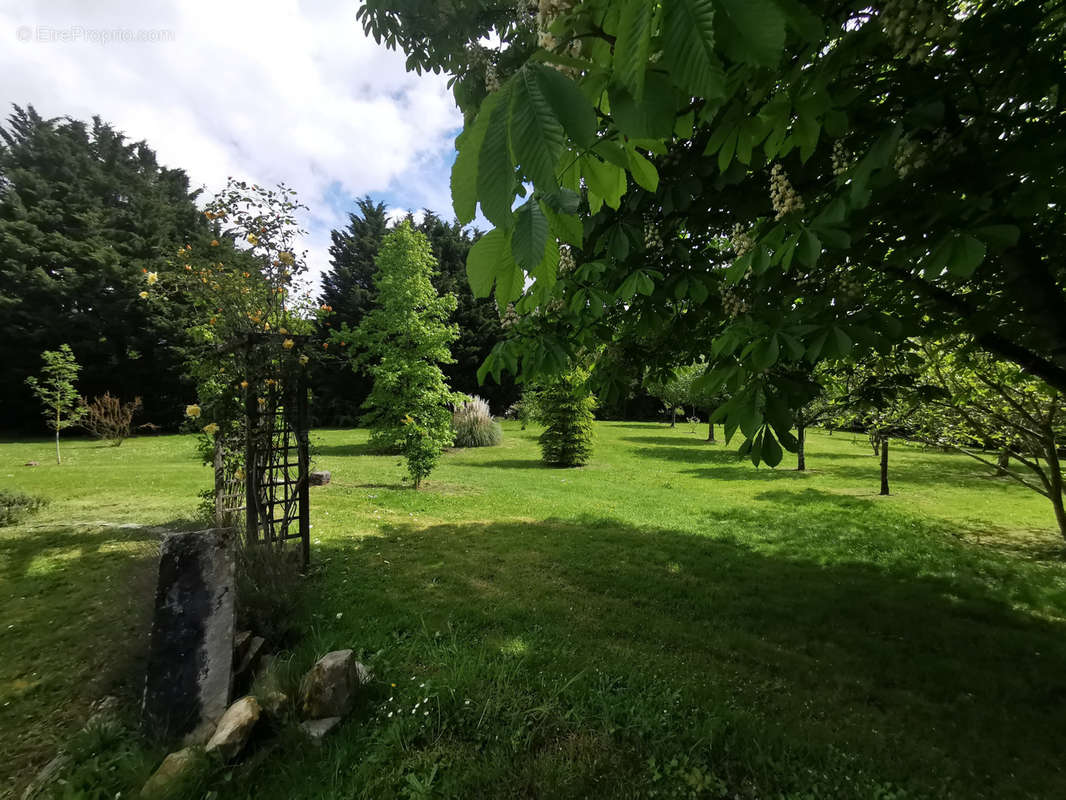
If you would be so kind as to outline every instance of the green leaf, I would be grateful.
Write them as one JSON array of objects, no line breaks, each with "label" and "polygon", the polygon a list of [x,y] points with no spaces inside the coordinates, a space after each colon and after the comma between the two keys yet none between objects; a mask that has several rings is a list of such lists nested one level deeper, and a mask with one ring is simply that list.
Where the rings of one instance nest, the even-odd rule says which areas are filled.
[{"label": "green leaf", "polygon": [[514,262],[511,253],[511,237],[509,232],[503,229],[495,228],[477,240],[469,250],[466,268],[471,289],[475,297],[489,297],[498,272],[504,272],[514,268]]},{"label": "green leaf", "polygon": [[508,140],[508,122],[510,103],[502,97],[491,110],[479,153],[477,175],[477,191],[483,214],[491,222],[500,227],[510,228],[512,221],[511,208],[515,194],[514,165],[511,156]]},{"label": "green leaf", "polygon": [[973,235],[995,248],[1008,248],[1016,245],[1020,236],[1020,230],[1018,226],[1006,224],[981,227],[972,231]]},{"label": "green leaf", "polygon": [[783,455],[782,449],[769,428],[764,428],[762,434],[763,435],[762,442],[761,455],[762,461],[771,467],[775,467],[781,462]]},{"label": "green leaf", "polygon": [[760,66],[773,66],[779,61],[784,46],[785,32],[785,18],[777,4],[771,0],[715,0],[718,13],[716,19],[718,34],[717,38],[727,55],[733,60]]},{"label": "green leaf", "polygon": [[634,149],[628,149],[627,153],[629,161],[629,170],[638,185],[651,192],[657,192],[659,181],[659,175],[654,165]]},{"label": "green leaf", "polygon": [[814,152],[820,135],[821,125],[813,114],[803,114],[797,118],[794,134],[795,140],[799,146],[801,162],[805,163]]},{"label": "green leaf", "polygon": [[726,96],[725,77],[720,61],[714,51],[714,0],[666,0],[663,4],[663,60],[670,70],[675,83],[691,95],[703,98],[722,98]]},{"label": "green leaf", "polygon": [[486,98],[473,124],[464,129],[456,141],[457,155],[451,172],[451,187],[454,209],[458,220],[462,225],[471,222],[476,214],[478,161],[488,122],[493,110],[499,103],[503,92],[496,92]]},{"label": "green leaf", "polygon": [[617,36],[614,47],[613,74],[615,81],[626,89],[638,103],[643,99],[652,28],[652,17],[656,6],[646,0],[624,0],[618,21]]},{"label": "green leaf", "polygon": [[756,370],[760,370],[767,369],[777,362],[779,355],[779,343],[776,335],[772,335],[767,339],[759,342],[752,351],[752,363]]},{"label": "green leaf", "polygon": [[971,276],[984,259],[986,254],[986,245],[981,241],[967,234],[958,235],[954,242],[948,266],[949,273],[958,277],[967,278]]},{"label": "green leaf", "polygon": [[818,236],[808,229],[806,229],[801,236],[799,241],[797,253],[802,264],[806,266],[814,266],[819,258],[821,251],[821,242]]},{"label": "green leaf", "polygon": [[628,90],[620,86],[612,86],[609,90],[611,115],[615,123],[621,131],[631,138],[638,139],[646,138],[665,139],[672,135],[678,107],[678,97],[675,89],[665,74],[654,72],[646,76],[646,89],[642,102],[636,102]]},{"label": "green leaf", "polygon": [[739,133],[737,129],[733,129],[726,137],[724,142],[721,148],[718,152],[718,168],[720,172],[725,172],[732,161],[738,141]]},{"label": "green leaf", "polygon": [[515,76],[515,87],[511,104],[511,116],[509,128],[511,146],[516,161],[526,176],[541,190],[549,191],[557,185],[555,170],[564,146],[564,133],[562,124],[544,94],[533,63],[520,70]]},{"label": "green leaf", "polygon": [[595,142],[597,130],[596,110],[575,82],[557,70],[539,65],[531,64],[542,92],[569,137],[581,147],[588,148]]},{"label": "green leaf", "polygon": [[544,255],[545,245],[548,238],[549,225],[538,201],[532,198],[518,208],[515,217],[515,226],[512,234],[511,249],[515,262],[525,270],[530,271],[542,261]]},{"label": "green leaf", "polygon": [[820,17],[814,13],[803,3],[798,0],[776,0],[777,4],[783,9],[788,27],[803,39],[812,44],[819,42],[825,34],[825,27]]},{"label": "green leaf", "polygon": [[576,247],[581,248],[583,244],[583,226],[580,218],[576,214],[558,213],[545,207],[544,212],[548,219],[551,231],[555,237]]},{"label": "green leaf", "polygon": [[626,178],[624,170],[612,164],[602,161],[594,156],[587,155],[582,157],[582,174],[588,183],[590,191],[602,198],[612,208],[617,209],[626,190]]},{"label": "green leaf", "polygon": [[511,261],[509,268],[497,268],[495,295],[498,307],[501,313],[505,311],[508,304],[516,300],[521,296],[525,283],[525,273]]},{"label": "green leaf", "polygon": [[557,282],[559,258],[560,254],[558,244],[549,237],[545,241],[541,259],[530,271],[537,282],[536,287],[545,291],[550,291]]}]

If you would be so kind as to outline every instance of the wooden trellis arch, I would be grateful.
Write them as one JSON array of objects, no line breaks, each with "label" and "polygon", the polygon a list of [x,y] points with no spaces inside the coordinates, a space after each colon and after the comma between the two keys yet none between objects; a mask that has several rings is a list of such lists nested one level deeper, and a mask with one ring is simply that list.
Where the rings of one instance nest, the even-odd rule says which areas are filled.
[{"label": "wooden trellis arch", "polygon": [[215,513],[218,526],[243,528],[245,544],[287,546],[291,542],[298,543],[300,558],[305,566],[310,560],[309,489],[309,403],[306,365],[301,363],[300,352],[306,345],[308,337],[282,334],[255,333],[228,345],[226,350],[237,353],[243,377],[242,388],[244,398],[242,423],[216,437],[215,474]]}]

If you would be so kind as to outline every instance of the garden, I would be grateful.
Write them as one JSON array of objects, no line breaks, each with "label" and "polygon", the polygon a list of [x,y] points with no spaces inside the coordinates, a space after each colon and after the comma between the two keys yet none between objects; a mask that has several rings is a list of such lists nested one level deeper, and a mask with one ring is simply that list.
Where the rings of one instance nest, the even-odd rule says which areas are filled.
[{"label": "garden", "polygon": [[210,193],[98,116],[89,123],[16,105],[0,130],[0,587],[6,612],[0,635],[0,794],[32,798],[781,798],[1045,798],[1065,796],[1066,612],[1066,271],[1063,267],[1066,26],[1058,4],[1025,0],[840,4],[786,0],[698,0],[424,4],[364,0],[355,16],[364,36],[404,56],[408,72],[444,74],[464,123],[449,154],[452,215],[393,211],[369,193],[332,221],[327,265],[305,226],[323,219],[292,187],[231,177]]}]

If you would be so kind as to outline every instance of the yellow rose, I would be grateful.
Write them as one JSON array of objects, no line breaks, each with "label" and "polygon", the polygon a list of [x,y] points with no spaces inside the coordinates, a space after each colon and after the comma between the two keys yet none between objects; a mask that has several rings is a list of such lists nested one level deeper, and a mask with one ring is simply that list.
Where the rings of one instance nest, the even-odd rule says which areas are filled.
[{"label": "yellow rose", "polygon": [[215,423],[211,423],[203,427],[203,431],[208,434],[214,436],[219,432],[219,425]]},{"label": "yellow rose", "polygon": [[201,409],[199,405],[193,404],[187,406],[185,412],[188,417],[193,418],[199,418],[201,414]]},{"label": "yellow rose", "polygon": [[290,338],[286,338],[282,344],[283,348],[289,350],[294,347],[294,341]]},{"label": "yellow rose", "polygon": [[247,237],[247,241],[254,246],[258,244],[258,237],[254,234],[249,233]]},{"label": "yellow rose", "polygon": [[309,357],[305,354],[304,354],[299,357],[299,362],[301,365],[306,366],[309,361]]},{"label": "yellow rose", "polygon": [[247,388],[249,384],[247,380],[242,380],[240,384],[240,385],[242,389],[246,389]]},{"label": "yellow rose", "polygon": [[143,299],[148,299],[149,295],[147,291],[142,291],[139,293],[139,297]]},{"label": "yellow rose", "polygon": [[147,284],[151,285],[155,284],[158,280],[158,276],[156,272],[148,272],[147,275]]}]

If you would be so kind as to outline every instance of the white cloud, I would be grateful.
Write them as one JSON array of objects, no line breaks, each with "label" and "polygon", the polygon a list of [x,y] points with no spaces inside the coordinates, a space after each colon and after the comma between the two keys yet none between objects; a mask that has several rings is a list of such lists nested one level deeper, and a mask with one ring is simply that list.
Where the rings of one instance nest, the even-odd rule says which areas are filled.
[{"label": "white cloud", "polygon": [[[446,168],[461,120],[442,76],[407,74],[402,54],[386,50],[365,37],[355,17],[356,1],[288,0],[204,2],[200,0],[168,0],[139,4],[100,0],[25,1],[0,10],[0,102],[34,105],[43,116],[101,117],[136,140],[145,138],[164,164],[185,169],[193,183],[214,191],[231,175],[264,184],[287,182],[311,209],[308,216],[310,263],[316,273],[326,266],[330,227],[343,224],[349,199],[369,192],[384,197],[390,206],[415,209],[425,207],[451,217]],[[98,41],[115,30],[155,32],[155,42]]]}]

